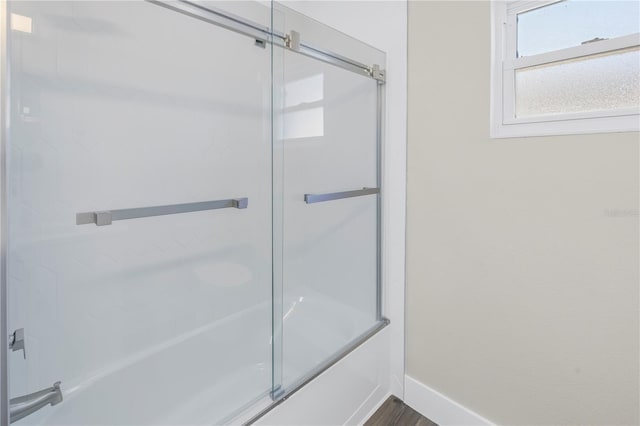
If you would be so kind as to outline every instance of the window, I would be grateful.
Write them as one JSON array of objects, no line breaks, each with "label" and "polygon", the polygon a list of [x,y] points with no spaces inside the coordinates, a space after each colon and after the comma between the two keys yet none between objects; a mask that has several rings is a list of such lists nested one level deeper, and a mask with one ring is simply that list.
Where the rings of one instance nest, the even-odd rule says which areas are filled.
[{"label": "window", "polygon": [[491,109],[491,137],[503,137],[629,131],[640,131],[640,1],[590,0],[536,1],[518,0],[514,1],[493,1],[492,6],[493,31]]}]

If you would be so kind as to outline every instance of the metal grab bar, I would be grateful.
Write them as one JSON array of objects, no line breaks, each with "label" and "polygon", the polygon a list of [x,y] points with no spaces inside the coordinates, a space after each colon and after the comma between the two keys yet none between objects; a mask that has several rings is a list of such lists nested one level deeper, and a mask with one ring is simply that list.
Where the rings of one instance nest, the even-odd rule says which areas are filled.
[{"label": "metal grab bar", "polygon": [[14,398],[10,400],[10,424],[25,417],[48,405],[54,406],[63,401],[63,397],[60,386],[61,382],[57,381],[52,387],[26,395]]},{"label": "metal grab bar", "polygon": [[111,225],[113,221],[174,214],[217,209],[228,208],[246,209],[248,206],[248,198],[231,199],[190,203],[125,209],[105,211],[85,212],[76,214],[76,225],[91,224],[95,224],[98,226]]},{"label": "metal grab bar", "polygon": [[380,188],[364,188],[360,190],[356,190],[340,192],[320,194],[304,194],[304,201],[308,204],[328,201],[362,196],[367,195],[380,193]]}]

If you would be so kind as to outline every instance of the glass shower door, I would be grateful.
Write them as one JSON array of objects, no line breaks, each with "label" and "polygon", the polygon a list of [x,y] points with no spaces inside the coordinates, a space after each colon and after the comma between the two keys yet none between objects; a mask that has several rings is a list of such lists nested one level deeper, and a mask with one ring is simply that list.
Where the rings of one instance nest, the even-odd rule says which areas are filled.
[{"label": "glass shower door", "polygon": [[[10,7],[10,113],[7,146],[7,177],[9,330],[14,333],[9,361],[10,391],[16,424],[114,425],[209,424],[224,422],[248,404],[267,395],[271,387],[271,46],[194,16],[207,11],[193,9],[190,15],[146,1],[98,2],[9,2]],[[242,1],[228,6],[268,23],[269,8]],[[21,419],[38,395],[55,403]],[[227,7],[221,2],[209,2],[217,9]]]},{"label": "glass shower door", "polygon": [[274,50],[274,78],[276,122],[275,157],[281,166],[274,166],[274,187],[281,188],[281,197],[274,200],[276,219],[282,218],[281,246],[275,252],[281,254],[281,274],[276,275],[274,300],[274,394],[276,398],[292,391],[384,324],[380,311],[379,260],[379,221],[380,185],[379,181],[382,81],[372,70],[353,63],[384,64],[384,53],[279,5],[274,10],[274,27],[283,29],[286,47]]}]

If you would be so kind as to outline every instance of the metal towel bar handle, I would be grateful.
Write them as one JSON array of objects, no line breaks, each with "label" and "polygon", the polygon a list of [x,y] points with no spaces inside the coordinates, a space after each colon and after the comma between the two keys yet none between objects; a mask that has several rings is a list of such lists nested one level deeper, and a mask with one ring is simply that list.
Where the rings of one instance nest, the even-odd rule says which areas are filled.
[{"label": "metal towel bar handle", "polygon": [[91,224],[95,224],[98,226],[111,225],[113,221],[165,215],[185,213],[199,211],[227,208],[246,209],[248,206],[248,198],[235,198],[222,200],[199,202],[159,206],[144,207],[105,211],[84,212],[76,214],[76,225]]},{"label": "metal towel bar handle", "polygon": [[52,387],[45,389],[26,395],[14,398],[10,400],[10,422],[12,423],[29,415],[50,404],[52,407],[63,401],[63,397],[60,386],[61,382],[57,381]]},{"label": "metal towel bar handle", "polygon": [[364,188],[360,190],[356,190],[340,192],[319,194],[304,194],[304,201],[308,204],[316,203],[347,198],[357,197],[367,195],[380,193],[380,188]]}]

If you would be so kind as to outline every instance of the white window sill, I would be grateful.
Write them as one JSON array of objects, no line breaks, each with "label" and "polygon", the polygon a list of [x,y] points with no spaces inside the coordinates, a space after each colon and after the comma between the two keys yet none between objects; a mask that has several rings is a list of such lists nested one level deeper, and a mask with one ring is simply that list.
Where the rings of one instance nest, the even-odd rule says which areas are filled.
[{"label": "white window sill", "polygon": [[[623,116],[610,117],[584,118],[572,120],[560,120],[540,122],[514,123],[506,124],[492,124],[490,131],[490,138],[508,138],[561,135],[582,134],[589,134],[640,131],[640,115],[627,115]],[[492,118],[491,123],[497,123]]]}]

